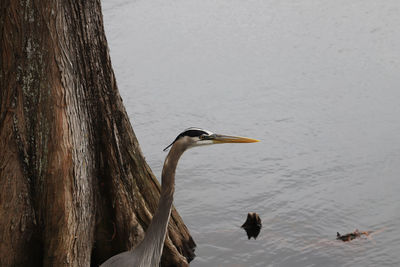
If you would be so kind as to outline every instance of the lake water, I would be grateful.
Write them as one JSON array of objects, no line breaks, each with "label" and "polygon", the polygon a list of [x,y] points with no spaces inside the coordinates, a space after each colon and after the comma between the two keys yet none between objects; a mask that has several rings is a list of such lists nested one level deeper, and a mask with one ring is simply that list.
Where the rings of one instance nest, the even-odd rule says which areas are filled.
[{"label": "lake water", "polygon": [[[213,146],[188,150],[180,161],[177,172],[175,204],[197,244],[196,257],[190,266],[197,267],[220,266],[400,266],[400,4],[398,0],[377,1],[369,0],[340,1],[326,0],[171,0],[137,1],[103,0],[104,21],[113,65],[121,94],[146,159],[159,178],[165,154],[162,150],[186,127],[198,126],[218,133],[240,135],[260,139],[261,143]],[[257,212],[262,219],[263,227],[258,238],[249,240],[240,225],[245,221],[248,212]],[[373,235],[346,243],[335,240],[336,232],[347,233],[356,230],[377,232]]]}]

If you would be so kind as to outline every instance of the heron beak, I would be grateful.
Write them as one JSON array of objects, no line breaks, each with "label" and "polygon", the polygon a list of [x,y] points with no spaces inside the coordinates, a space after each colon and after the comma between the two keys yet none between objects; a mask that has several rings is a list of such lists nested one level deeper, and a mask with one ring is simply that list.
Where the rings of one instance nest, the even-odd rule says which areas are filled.
[{"label": "heron beak", "polygon": [[245,137],[235,136],[221,135],[217,134],[212,136],[214,137],[212,138],[211,139],[214,144],[225,143],[250,143],[259,142],[259,140]]}]

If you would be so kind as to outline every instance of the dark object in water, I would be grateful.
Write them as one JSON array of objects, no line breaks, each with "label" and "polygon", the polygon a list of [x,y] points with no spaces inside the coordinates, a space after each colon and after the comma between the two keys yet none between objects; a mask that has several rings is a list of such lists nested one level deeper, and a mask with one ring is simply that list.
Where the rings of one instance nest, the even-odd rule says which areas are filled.
[{"label": "dark object in water", "polygon": [[337,240],[342,240],[343,242],[347,242],[359,237],[363,236],[361,235],[370,236],[368,235],[372,232],[366,231],[362,231],[360,232],[357,228],[354,232],[343,235],[339,235],[341,234],[338,232],[337,233]]},{"label": "dark object in water", "polygon": [[262,225],[261,220],[258,214],[253,212],[249,212],[251,213],[248,213],[247,218],[245,222],[241,227],[246,231],[249,240],[252,236],[255,240],[260,232]]}]

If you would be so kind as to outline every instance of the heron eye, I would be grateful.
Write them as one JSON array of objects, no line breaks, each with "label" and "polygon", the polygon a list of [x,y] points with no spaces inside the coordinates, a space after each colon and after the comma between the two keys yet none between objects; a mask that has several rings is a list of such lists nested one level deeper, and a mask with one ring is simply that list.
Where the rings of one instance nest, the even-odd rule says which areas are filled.
[{"label": "heron eye", "polygon": [[200,140],[208,140],[209,139],[209,135],[201,135],[200,138]]}]

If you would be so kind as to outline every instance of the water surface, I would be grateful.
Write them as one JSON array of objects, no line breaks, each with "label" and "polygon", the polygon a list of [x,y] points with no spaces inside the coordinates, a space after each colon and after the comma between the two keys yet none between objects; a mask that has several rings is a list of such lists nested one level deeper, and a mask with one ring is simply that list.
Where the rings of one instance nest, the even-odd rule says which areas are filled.
[{"label": "water surface", "polygon": [[[165,154],[162,150],[184,129],[191,126],[202,127],[219,133],[241,135],[261,139],[261,143],[213,146],[193,149],[185,153],[178,167],[175,204],[197,244],[196,257],[191,267],[225,266],[400,266],[400,15],[400,1],[386,1],[361,0],[347,1],[309,0],[304,1],[240,0],[107,1],[103,3],[104,20],[113,65],[122,97],[146,159],[159,178]],[[240,226],[245,220],[248,212],[257,212],[264,223],[257,240],[249,240]],[[335,241],[336,232],[347,233],[357,229],[379,231],[369,239],[365,238],[346,243]]]}]

